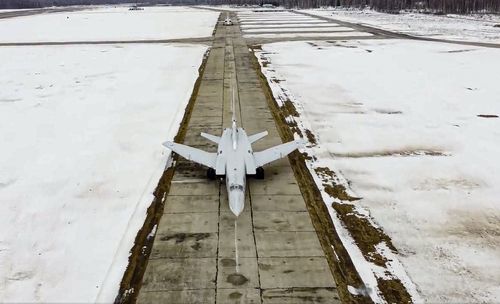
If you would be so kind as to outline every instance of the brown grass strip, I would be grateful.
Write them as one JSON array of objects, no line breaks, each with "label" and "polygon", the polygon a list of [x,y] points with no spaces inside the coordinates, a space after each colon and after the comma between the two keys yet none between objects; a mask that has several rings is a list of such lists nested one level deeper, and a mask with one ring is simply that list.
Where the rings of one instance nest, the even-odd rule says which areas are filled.
[{"label": "brown grass strip", "polygon": [[[372,303],[371,299],[365,295],[353,295],[348,291],[347,286],[363,289],[364,285],[356,270],[350,257],[335,229],[326,207],[322,199],[321,194],[305,162],[307,156],[296,151],[288,156],[297,181],[299,185],[313,224],[336,283],[340,298],[343,303]],[[292,130],[284,117],[291,116],[297,117],[298,113],[292,102],[287,102],[285,106],[280,108],[275,100],[266,78],[262,72],[258,61],[254,53],[252,57],[252,62],[258,75],[270,109],[274,117],[279,134],[283,141],[289,141],[294,139]],[[258,46],[253,48],[258,50]]]},{"label": "brown grass strip", "polygon": [[[175,167],[169,167],[163,174],[154,192],[155,198],[148,209],[146,218],[142,227],[138,232],[135,239],[134,244],[130,252],[129,261],[120,285],[119,292],[114,302],[116,304],[131,304],[136,303],[139,292],[142,285],[143,278],[148,262],[155,237],[148,237],[154,226],[158,224],[163,214],[164,206],[163,198],[167,196],[170,188],[175,169]],[[184,141],[188,126],[204,72],[209,52],[208,50],[199,69],[199,74],[194,86],[181,123],[174,141],[181,143]],[[178,156],[174,156],[175,162]]]}]

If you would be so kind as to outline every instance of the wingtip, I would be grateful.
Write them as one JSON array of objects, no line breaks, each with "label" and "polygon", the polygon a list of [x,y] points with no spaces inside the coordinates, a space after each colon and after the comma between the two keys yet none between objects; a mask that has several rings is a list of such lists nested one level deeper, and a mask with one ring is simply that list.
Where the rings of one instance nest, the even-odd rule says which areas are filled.
[{"label": "wingtip", "polygon": [[171,141],[167,141],[163,143],[162,144],[162,145],[168,148],[171,148],[173,144]]},{"label": "wingtip", "polygon": [[307,141],[303,139],[298,139],[296,141],[295,139],[295,143],[299,146],[297,147],[305,147],[307,143]]}]

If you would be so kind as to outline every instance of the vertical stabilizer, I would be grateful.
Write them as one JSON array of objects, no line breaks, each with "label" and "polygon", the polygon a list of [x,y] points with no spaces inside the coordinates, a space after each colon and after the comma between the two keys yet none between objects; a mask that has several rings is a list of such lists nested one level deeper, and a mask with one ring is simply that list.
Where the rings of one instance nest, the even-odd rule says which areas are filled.
[{"label": "vertical stabilizer", "polygon": [[231,104],[232,116],[232,124],[236,124],[236,108],[235,99],[234,88],[232,91],[232,100]]},{"label": "vertical stabilizer", "polygon": [[237,131],[236,112],[236,107],[235,100],[234,89],[232,89],[232,132],[232,141],[233,149],[236,150],[237,148]]}]

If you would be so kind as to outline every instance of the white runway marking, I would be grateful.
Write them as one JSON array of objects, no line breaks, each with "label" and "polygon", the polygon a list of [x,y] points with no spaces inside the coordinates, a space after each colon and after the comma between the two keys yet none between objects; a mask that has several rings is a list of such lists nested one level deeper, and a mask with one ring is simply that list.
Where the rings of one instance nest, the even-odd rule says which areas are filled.
[{"label": "white runway marking", "polygon": [[234,235],[235,253],[235,257],[236,269],[236,273],[239,273],[239,261],[238,246],[237,229],[237,218],[235,218],[234,225]]},{"label": "white runway marking", "polygon": [[244,34],[245,33],[250,33],[271,32],[277,33],[284,32],[282,33],[293,32],[341,32],[354,31],[354,29],[345,27],[341,27],[337,26],[338,27],[327,27],[313,28],[315,27],[309,28],[259,28],[243,29]]},{"label": "white runway marking", "polygon": [[247,25],[241,24],[240,27],[243,28],[247,29],[252,28],[274,28],[295,27],[337,27],[340,25],[333,23],[312,24],[291,23],[286,23],[288,24],[264,24],[266,25],[260,24],[255,24]]},{"label": "white runway marking", "polygon": [[337,32],[333,33],[329,32],[311,33],[285,33],[263,34],[244,34],[244,37],[249,38],[286,38],[309,37],[359,37],[372,36],[372,34],[363,32],[358,32],[352,31],[354,32]]},{"label": "white runway marking", "polygon": [[314,20],[310,19],[312,20],[299,20],[301,21],[293,20],[279,20],[259,21],[241,21],[240,24],[250,25],[251,24],[287,24],[298,23],[307,24],[311,23],[315,24],[322,23],[327,23],[327,21],[323,20]]}]

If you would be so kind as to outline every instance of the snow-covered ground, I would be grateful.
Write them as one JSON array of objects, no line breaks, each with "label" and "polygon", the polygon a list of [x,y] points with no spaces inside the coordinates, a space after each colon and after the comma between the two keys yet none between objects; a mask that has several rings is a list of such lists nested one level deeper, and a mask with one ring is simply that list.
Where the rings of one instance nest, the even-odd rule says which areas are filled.
[{"label": "snow-covered ground", "polygon": [[[368,33],[357,32],[350,28],[338,26],[338,24],[334,24],[314,17],[307,17],[299,15],[295,13],[284,12],[274,13],[264,12],[266,13],[239,13],[238,18],[240,21],[242,29],[246,38],[262,38],[262,39],[277,38],[321,37],[329,38],[344,37],[368,37],[373,35]],[[304,26],[310,26],[305,29]],[[298,25],[297,28],[293,26]]]},{"label": "snow-covered ground", "polygon": [[286,32],[284,33],[297,32],[305,32],[309,31],[314,32],[346,32],[355,31],[351,28],[336,26],[334,27],[321,27],[317,28],[313,27],[309,28],[300,27],[294,28],[256,28],[244,29],[243,32],[248,33],[256,33],[267,32],[280,33]]},{"label": "snow-covered ground", "polygon": [[317,19],[317,18],[304,15],[298,14],[294,12],[285,11],[275,12],[271,11],[261,12],[247,12],[243,11],[238,13],[238,18],[243,21],[248,20],[275,20],[279,19],[284,20],[292,20]]},{"label": "snow-covered ground", "polygon": [[146,7],[141,11],[129,11],[127,6],[119,7],[103,7],[90,10],[60,13],[45,14],[23,17],[0,19],[0,42],[6,43],[11,42],[84,41],[109,41],[171,39],[206,37],[211,36],[219,15],[218,12],[186,7]]},{"label": "snow-covered ground", "polygon": [[195,7],[203,8],[214,9],[214,8],[228,11],[239,12],[251,12],[255,10],[260,10],[263,8],[259,5],[249,5],[245,6],[231,5],[198,5]]},{"label": "snow-covered ground", "polygon": [[295,16],[291,15],[283,16],[278,15],[276,16],[269,16],[253,17],[249,16],[247,17],[240,15],[240,20],[245,21],[274,21],[278,20],[291,21],[314,20],[318,20],[320,19],[313,18],[306,16],[295,14]]},{"label": "snow-covered ground", "polygon": [[351,10],[320,9],[316,10],[303,10],[305,12],[321,16],[348,22],[363,24],[387,30],[395,31],[416,36],[422,36],[434,38],[456,40],[495,43],[500,43],[500,27],[493,27],[500,23],[500,16],[488,15],[483,16],[479,15],[475,16],[461,16],[455,15],[441,16],[425,14],[411,13],[391,14],[381,13],[370,10]]},{"label": "snow-covered ground", "polygon": [[117,294],[120,281],[128,261],[128,255],[137,232],[142,225],[155,188],[162,173],[168,154],[161,144],[175,135],[198,73],[198,69],[207,47],[199,45],[117,45],[96,46],[10,47],[0,48],[0,294],[0,302],[112,302]]},{"label": "snow-covered ground", "polygon": [[287,38],[310,37],[323,37],[327,38],[344,37],[367,37],[372,36],[372,34],[361,32],[350,31],[348,32],[322,32],[300,33],[272,33],[244,34],[243,36],[246,38],[261,38],[265,39],[270,38]]},{"label": "snow-covered ground", "polygon": [[27,11],[34,10],[32,9],[0,9],[0,14],[3,13],[12,12]]},{"label": "snow-covered ground", "polygon": [[315,28],[324,27],[329,28],[340,27],[338,26],[340,25],[331,23],[311,24],[291,23],[287,23],[285,24],[264,24],[266,25],[261,24],[241,25],[241,29],[246,30],[258,28],[268,29],[277,28]]},{"label": "snow-covered ground", "polygon": [[[266,64],[263,69],[276,97],[291,98],[300,113],[302,123],[316,135],[319,144],[308,151],[318,157],[317,166],[328,166],[347,180],[346,184],[356,197],[363,198],[355,204],[367,211],[391,238],[399,253],[392,263],[401,262],[423,298],[430,303],[457,303],[500,302],[500,206],[497,201],[500,194],[500,118],[485,118],[477,115],[500,115],[500,88],[498,81],[500,50],[438,43],[397,40],[366,40],[343,42],[287,42],[263,45],[263,50],[258,55]],[[366,278],[366,261],[354,260]],[[399,277],[405,277],[403,271],[395,269]],[[370,266],[373,272],[377,272],[377,266]]]},{"label": "snow-covered ground", "polygon": [[312,24],[321,23],[325,23],[328,21],[324,20],[315,19],[297,20],[289,20],[283,19],[285,20],[276,20],[256,21],[241,21],[240,23],[244,25],[257,24],[267,25],[268,24],[281,24],[300,23],[305,24],[314,23]]}]

